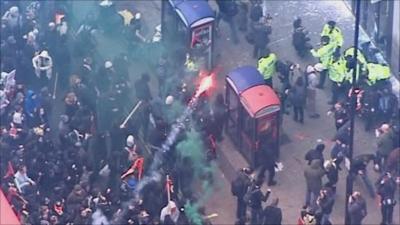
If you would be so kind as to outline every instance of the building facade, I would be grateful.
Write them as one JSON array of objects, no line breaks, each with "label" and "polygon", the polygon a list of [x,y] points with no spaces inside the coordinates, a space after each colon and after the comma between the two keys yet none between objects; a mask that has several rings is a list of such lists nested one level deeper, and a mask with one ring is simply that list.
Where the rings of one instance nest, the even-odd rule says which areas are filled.
[{"label": "building facade", "polygon": [[[398,77],[399,73],[399,66],[400,62],[399,57],[399,21],[400,1],[396,0],[361,0],[361,11],[360,24],[375,45],[381,52],[387,62],[389,63],[393,73]],[[348,3],[354,13],[355,13],[356,1],[358,0],[347,0],[346,2]]]}]

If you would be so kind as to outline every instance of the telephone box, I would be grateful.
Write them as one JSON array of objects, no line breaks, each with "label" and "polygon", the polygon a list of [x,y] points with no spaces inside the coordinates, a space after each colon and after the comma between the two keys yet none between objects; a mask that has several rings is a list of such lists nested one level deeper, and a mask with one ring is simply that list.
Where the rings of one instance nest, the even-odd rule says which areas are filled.
[{"label": "telephone box", "polygon": [[186,50],[197,56],[203,57],[205,60],[207,68],[209,69],[213,67],[212,57],[213,57],[213,35],[215,17],[215,13],[211,8],[207,1],[203,0],[170,0],[164,1],[162,1],[162,34],[163,40],[167,42],[169,47],[173,47],[180,48],[184,44]]},{"label": "telephone box", "polygon": [[226,132],[241,153],[253,168],[259,167],[262,163],[259,159],[263,159],[265,148],[272,148],[279,156],[279,121],[280,101],[273,89],[266,85],[262,76],[256,68],[252,66],[244,66],[231,71],[226,78],[226,103],[228,110],[228,116],[226,128]]}]

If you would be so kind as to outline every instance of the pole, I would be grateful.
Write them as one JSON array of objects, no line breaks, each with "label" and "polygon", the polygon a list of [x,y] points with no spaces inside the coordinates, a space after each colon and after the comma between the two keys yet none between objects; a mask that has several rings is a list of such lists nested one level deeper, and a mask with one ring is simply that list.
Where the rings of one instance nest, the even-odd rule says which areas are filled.
[{"label": "pole", "polygon": [[56,99],[56,93],[58,82],[58,72],[56,72],[55,75],[55,80],[53,92],[52,98],[55,99]]},{"label": "pole", "polygon": [[350,98],[350,135],[349,152],[348,156],[350,163],[350,169],[346,179],[346,188],[345,211],[345,219],[344,224],[350,224],[350,219],[348,210],[349,206],[349,198],[353,192],[353,177],[351,167],[353,159],[354,137],[355,109],[356,111],[356,95],[355,90],[358,88],[357,73],[359,69],[357,61],[358,51],[359,27],[360,25],[360,6],[361,0],[356,0],[355,19],[355,23],[354,46],[354,58],[353,65],[352,84],[352,88]]},{"label": "pole", "polygon": [[123,127],[124,129],[126,125],[129,120],[132,116],[142,103],[142,101],[139,101],[134,107],[126,118],[120,126],[121,130]]},{"label": "pole", "polygon": [[171,187],[171,181],[169,175],[166,176],[167,188],[167,194],[168,204],[171,200],[171,195],[170,191]]}]

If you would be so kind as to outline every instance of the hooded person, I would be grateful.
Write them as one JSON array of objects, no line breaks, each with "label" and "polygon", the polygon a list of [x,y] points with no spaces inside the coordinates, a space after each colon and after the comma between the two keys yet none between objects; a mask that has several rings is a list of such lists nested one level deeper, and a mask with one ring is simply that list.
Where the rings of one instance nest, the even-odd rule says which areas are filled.
[{"label": "hooded person", "polygon": [[164,117],[166,118],[166,122],[169,124],[172,124],[184,110],[182,105],[181,105],[179,101],[176,101],[174,97],[172,95],[168,95],[165,100],[165,104]]},{"label": "hooded person", "polygon": [[166,221],[166,217],[168,216],[174,223],[178,223],[177,222],[179,218],[180,212],[176,205],[177,204],[173,201],[169,201],[169,202],[161,211],[160,218],[160,222],[163,223]]},{"label": "hooded person", "polygon": [[52,74],[53,62],[52,58],[45,49],[37,55],[32,58],[32,63],[35,70],[35,73],[38,78],[43,78],[41,77],[45,75],[50,81]]},{"label": "hooded person", "polygon": [[313,160],[318,159],[321,161],[321,166],[324,161],[323,150],[325,149],[325,145],[322,143],[318,143],[314,150],[312,149],[307,152],[304,159],[308,161],[308,165],[310,165]]},{"label": "hooded person", "polygon": [[237,209],[236,211],[237,223],[242,224],[245,222],[246,216],[246,211],[247,207],[246,203],[244,199],[244,196],[251,185],[251,173],[254,171],[250,168],[241,168],[243,169],[239,170],[237,174],[235,179],[231,182],[231,189],[232,195],[234,195],[237,199]]},{"label": "hooded person", "polygon": [[318,76],[317,74],[321,71],[322,71],[320,63],[319,63],[315,65],[314,66],[310,65],[307,66],[305,75],[307,91],[307,102],[309,114],[310,119],[311,118],[319,118],[320,115],[316,112],[316,107],[317,91],[316,91],[319,81]]},{"label": "hooded person", "polygon": [[38,101],[36,93],[35,94],[32,90],[28,90],[25,99],[25,103],[24,107],[26,115],[30,118],[32,119],[37,111],[39,107],[39,101]]},{"label": "hooded person", "polygon": [[137,151],[137,147],[134,136],[133,135],[129,135],[126,140],[126,147],[124,148],[127,153],[128,157],[127,158],[130,162],[134,162],[137,159],[138,155]]},{"label": "hooded person", "polygon": [[316,200],[322,187],[322,178],[325,174],[325,172],[323,168],[322,167],[322,163],[320,159],[315,159],[311,161],[310,165],[306,168],[304,172],[304,176],[306,180],[306,196],[305,205],[308,206],[315,208]]},{"label": "hooded person", "polygon": [[115,73],[112,62],[110,61],[105,61],[104,66],[100,68],[97,74],[97,78],[95,80],[96,86],[96,90],[98,94],[103,94],[108,93],[111,89]]}]

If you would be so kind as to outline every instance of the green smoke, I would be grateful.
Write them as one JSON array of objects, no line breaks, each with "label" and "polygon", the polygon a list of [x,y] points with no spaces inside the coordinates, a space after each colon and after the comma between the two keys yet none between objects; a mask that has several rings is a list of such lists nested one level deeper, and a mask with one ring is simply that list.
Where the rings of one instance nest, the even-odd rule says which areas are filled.
[{"label": "green smoke", "polygon": [[207,162],[206,155],[206,150],[201,135],[196,131],[192,130],[186,133],[186,138],[178,144],[176,148],[178,153],[182,158],[186,157],[190,159],[192,168],[194,173],[193,180],[198,185],[200,190],[197,191],[200,193],[201,198],[199,198],[197,202],[192,204],[188,202],[185,205],[185,210],[187,217],[193,224],[198,225],[202,225],[202,215],[198,211],[201,206],[206,203],[207,199],[211,196],[214,186],[213,175],[216,170],[216,165],[213,161],[212,163]]},{"label": "green smoke", "polygon": [[202,225],[202,217],[198,212],[199,208],[199,204],[196,203],[192,204],[191,204],[188,200],[184,206],[185,208],[185,213],[187,217],[190,221],[192,223],[195,225]]}]

